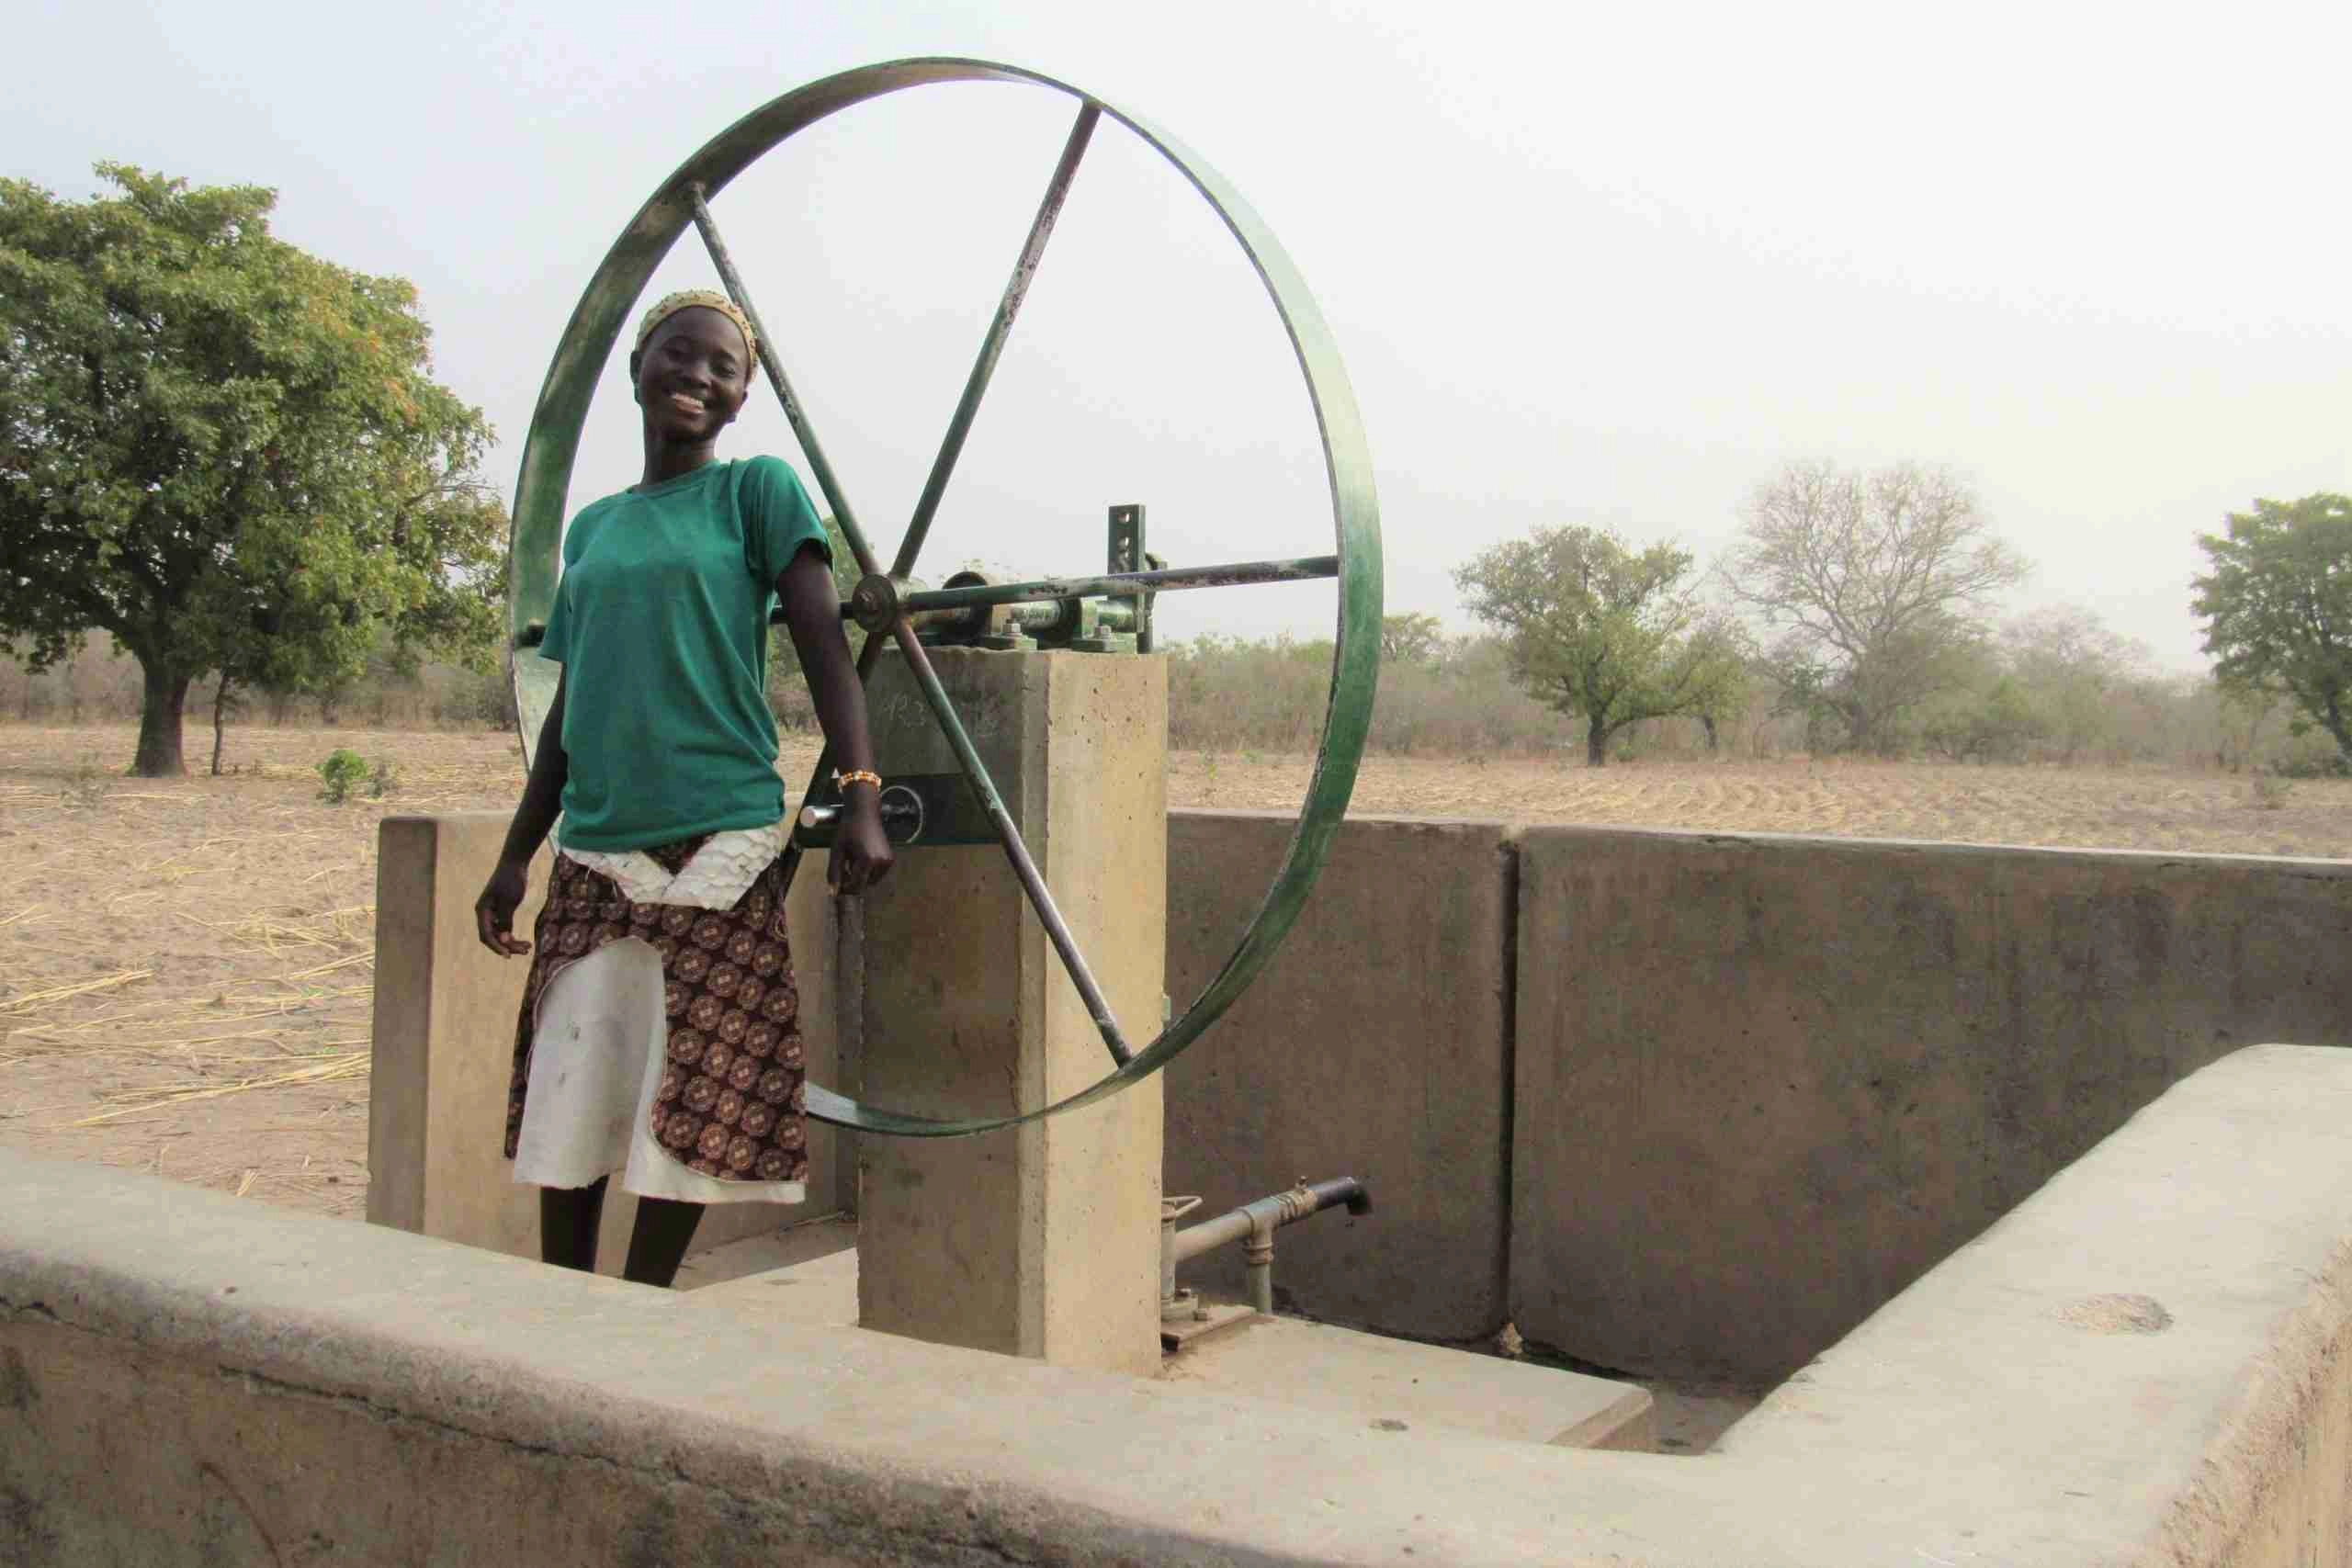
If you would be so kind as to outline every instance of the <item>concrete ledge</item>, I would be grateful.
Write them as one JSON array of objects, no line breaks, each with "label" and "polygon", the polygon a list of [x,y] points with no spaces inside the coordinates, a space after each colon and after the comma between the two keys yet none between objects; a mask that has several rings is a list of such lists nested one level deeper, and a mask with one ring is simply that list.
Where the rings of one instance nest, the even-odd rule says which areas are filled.
[{"label": "concrete ledge", "polygon": [[789,1325],[390,1230],[292,1214],[125,1172],[0,1155],[0,1562],[28,1564],[368,1563],[1380,1563],[1846,1564],[2341,1564],[2352,1561],[2352,1052],[2273,1047],[2247,1051],[2188,1080],[1780,1393],[1703,1461],[1571,1450],[1360,1422],[843,1328]]},{"label": "concrete ledge", "polygon": [[[2311,1564],[2352,1562],[2352,1052],[2274,1046],[2245,1050],[2189,1077],[1781,1387],[1722,1440],[1729,1461],[1807,1462],[1851,1487],[1899,1489],[1915,1499],[1918,1539],[1957,1540],[1973,1525],[1973,1552],[1994,1561],[2040,1561]],[[2006,1514],[2034,1528],[1985,1529]]]},{"label": "concrete ledge", "polygon": [[[1578,1480],[1555,1449],[1374,1430],[1350,1421],[862,1331],[757,1322],[664,1292],[385,1229],[298,1215],[125,1173],[0,1153],[0,1185],[12,1198],[0,1226],[0,1560],[31,1568],[94,1562],[648,1564],[1392,1562],[1408,1547],[1430,1562],[1556,1562],[1564,1540],[1622,1552],[1631,1539],[1607,1529],[1553,1529],[1562,1481],[1606,1513],[1609,1476]],[[1465,1508],[1436,1505],[1428,1486],[1470,1489]],[[1676,1462],[1602,1454],[1619,1466]]]}]

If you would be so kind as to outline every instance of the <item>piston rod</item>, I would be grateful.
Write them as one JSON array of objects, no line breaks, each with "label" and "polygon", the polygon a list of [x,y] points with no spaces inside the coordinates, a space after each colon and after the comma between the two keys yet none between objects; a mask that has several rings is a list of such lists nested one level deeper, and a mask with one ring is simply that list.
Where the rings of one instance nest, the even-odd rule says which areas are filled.
[{"label": "piston rod", "polygon": [[[1311,581],[1338,575],[1337,557],[1324,556],[1282,560],[1270,560],[931,589],[910,590],[896,595],[896,608],[906,614],[961,610],[982,606],[1042,603],[1069,598],[1115,596],[1281,581]],[[850,601],[843,603],[843,617],[855,619]]]}]

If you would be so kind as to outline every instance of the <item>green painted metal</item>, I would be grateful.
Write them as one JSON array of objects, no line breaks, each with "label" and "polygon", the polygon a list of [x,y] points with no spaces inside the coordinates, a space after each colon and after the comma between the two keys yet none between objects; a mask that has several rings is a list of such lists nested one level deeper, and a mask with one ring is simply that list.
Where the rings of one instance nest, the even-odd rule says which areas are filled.
[{"label": "green painted metal", "polygon": [[913,615],[967,609],[976,606],[1051,602],[1068,598],[1105,597],[1118,602],[1142,593],[1315,580],[1340,576],[1340,559],[1332,555],[1193,568],[1165,568],[1151,570],[912,590],[897,601],[903,612]]},{"label": "green painted metal", "polygon": [[763,321],[718,231],[707,204],[708,188],[700,181],[689,182],[685,192],[691,215],[728,292],[752,325],[759,358],[831,512],[835,525],[840,529],[862,571],[875,570],[874,555],[802,402],[794,389],[770,331]]},{"label": "green painted metal", "polygon": [[1102,107],[1080,94],[1080,107],[973,366],[901,543],[892,570],[896,576],[910,571],[930,528],[1012,329],[1064,205],[1080,161],[1099,122]]},{"label": "green painted metal", "polygon": [[[1091,109],[1125,129],[1170,163],[1212,206],[1258,272],[1292,342],[1316,412],[1332,499],[1339,602],[1329,702],[1317,760],[1296,827],[1260,909],[1216,975],[1160,1034],[1093,1087],[1058,1102],[1013,1116],[945,1120],[911,1117],[868,1106],[810,1084],[807,1109],[819,1119],[865,1132],[914,1136],[960,1136],[1033,1121],[1099,1100],[1158,1070],[1204,1034],[1261,973],[1303,909],[1347,809],[1369,728],[1376,683],[1382,602],[1382,552],[1372,466],[1362,418],[1330,332],[1298,271],[1261,219],[1225,179],[1164,131],[1065,84],[1014,66],[972,60],[922,58],[852,70],[787,93],[730,127],[690,157],[636,213],[593,276],[555,353],[524,450],[510,565],[512,630],[544,621],[552,604],[567,491],[587,408],[628,316],[653,270],[694,217],[695,186],[713,197],[763,152],[840,109],[904,89],[942,82],[988,80],[1033,85],[1075,98],[1089,133]],[[526,750],[555,693],[556,667],[537,659],[515,659],[515,687]],[[926,693],[936,714],[953,720],[944,693]],[[902,621],[902,648],[915,640]]]},{"label": "green painted metal", "polygon": [[[965,774],[980,801],[1011,866],[1114,1063],[1123,1067],[1132,1060],[1134,1052],[1024,843],[1001,796],[933,665],[908,621],[902,615],[891,631],[909,669]],[[876,1119],[843,1123],[877,1131],[904,1131],[883,1124],[885,1121],[906,1121],[891,1112],[872,1112]],[[999,1124],[1011,1124],[1023,1118],[1000,1119]],[[817,1087],[809,1086],[808,1099],[816,1099]]]}]

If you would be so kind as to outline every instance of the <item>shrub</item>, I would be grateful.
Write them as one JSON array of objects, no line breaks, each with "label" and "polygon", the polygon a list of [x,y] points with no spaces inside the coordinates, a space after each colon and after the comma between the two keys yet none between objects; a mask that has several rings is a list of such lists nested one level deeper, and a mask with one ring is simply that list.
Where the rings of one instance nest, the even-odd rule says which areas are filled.
[{"label": "shrub", "polygon": [[367,761],[356,753],[347,749],[339,749],[315,767],[322,782],[318,798],[328,803],[340,805],[347,800],[353,786],[368,778],[370,770]]}]

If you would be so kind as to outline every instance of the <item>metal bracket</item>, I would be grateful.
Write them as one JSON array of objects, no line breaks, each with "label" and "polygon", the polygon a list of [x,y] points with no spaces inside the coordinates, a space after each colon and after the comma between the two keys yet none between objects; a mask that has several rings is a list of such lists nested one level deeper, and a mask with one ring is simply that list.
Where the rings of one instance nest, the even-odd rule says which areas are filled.
[{"label": "metal bracket", "polygon": [[[930,847],[997,844],[1000,840],[984,807],[964,773],[901,774],[889,779],[883,789],[880,808],[885,835],[896,845]],[[803,849],[826,850],[833,844],[843,808],[838,784],[830,779],[805,799],[796,816],[792,840]]]},{"label": "metal bracket", "polygon": [[[1066,645],[1076,651],[1103,653],[1150,652],[1150,618],[1153,595],[1148,592],[1105,597],[1091,622]],[[1108,514],[1108,570],[1112,575],[1138,572],[1147,569],[1144,545],[1145,508],[1140,503],[1112,505]]]}]

